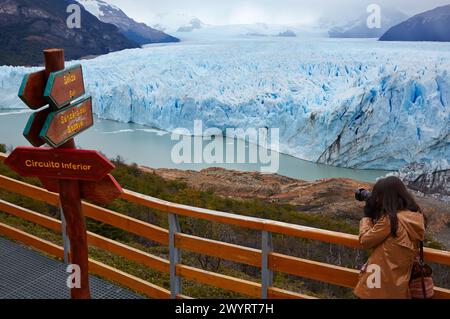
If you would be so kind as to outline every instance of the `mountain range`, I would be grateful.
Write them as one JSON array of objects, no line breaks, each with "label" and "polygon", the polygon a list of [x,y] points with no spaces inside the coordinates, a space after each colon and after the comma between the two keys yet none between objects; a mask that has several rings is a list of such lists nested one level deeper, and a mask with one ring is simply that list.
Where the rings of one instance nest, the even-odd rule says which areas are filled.
[{"label": "mountain range", "polygon": [[450,5],[445,5],[414,16],[411,18],[389,29],[379,40],[384,41],[450,41]]},{"label": "mountain range", "polygon": [[[137,22],[125,14],[121,9],[102,0],[0,0],[0,65],[35,65],[42,64],[42,50],[51,47],[65,47],[67,60],[106,54],[110,52],[139,47],[145,44],[165,42],[179,42],[177,38],[164,32],[173,32],[183,38],[192,33],[196,36],[224,37],[229,36],[280,36],[293,35],[305,36],[312,35],[323,36],[324,27],[308,28],[274,25],[263,23],[244,25],[229,25],[219,26],[207,25],[198,18],[181,13],[153,14],[146,24]],[[402,13],[394,9],[382,9],[382,29],[369,29],[366,22],[367,15],[351,22],[329,29],[329,36],[343,38],[379,38],[383,41],[450,41],[450,4],[417,15],[409,19]],[[68,28],[66,21],[69,15],[66,8],[71,4],[80,4],[82,27],[78,29]]]},{"label": "mountain range", "polygon": [[198,18],[194,16],[189,15],[182,13],[174,13],[160,13],[151,15],[147,22],[148,25],[155,29],[166,32],[190,32],[204,28],[206,24]]},{"label": "mountain range", "polygon": [[101,0],[78,0],[79,3],[83,5],[86,10],[97,17],[100,21],[112,24],[119,28],[120,31],[130,40],[135,42],[140,45],[165,42],[178,42],[178,39],[163,32],[150,27],[143,23],[139,23],[129,17],[118,7]]},{"label": "mountain range", "polygon": [[395,9],[391,8],[384,8],[381,12],[381,28],[369,28],[367,24],[368,13],[362,16],[355,20],[349,22],[343,25],[332,28],[328,33],[331,38],[378,38],[384,34],[388,30],[393,26],[406,20],[408,16],[401,12]]},{"label": "mountain range", "polygon": [[[66,59],[70,60],[106,54],[115,51],[139,47],[143,44],[165,42],[175,42],[179,40],[160,31],[151,28],[130,18],[120,9],[101,0],[81,0],[77,2],[73,0],[0,0],[0,44],[1,48],[0,55],[0,65],[41,65],[43,61],[42,52],[45,48],[58,47],[64,48]],[[69,28],[66,21],[71,13],[67,13],[68,6],[72,4],[80,5],[81,28]]]},{"label": "mountain range", "polygon": [[91,55],[99,55],[118,50],[139,47],[136,43],[126,38],[116,26],[102,22],[81,7],[81,28],[68,28],[66,21],[69,14],[66,12],[68,5],[78,3],[70,0],[55,1],[51,0],[0,0],[0,44],[1,48],[0,55],[0,65],[38,65],[43,63],[42,50],[51,47],[61,47],[65,49],[66,59],[77,59]]}]

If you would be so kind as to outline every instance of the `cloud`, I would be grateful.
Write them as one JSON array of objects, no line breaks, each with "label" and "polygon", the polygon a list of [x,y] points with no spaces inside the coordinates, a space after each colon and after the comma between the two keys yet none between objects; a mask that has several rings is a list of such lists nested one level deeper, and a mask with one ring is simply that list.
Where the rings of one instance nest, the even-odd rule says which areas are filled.
[{"label": "cloud", "polygon": [[266,21],[268,20],[268,15],[266,10],[261,6],[254,4],[247,3],[237,7],[233,9],[230,15],[229,19],[229,23],[234,24],[256,23]]},{"label": "cloud", "polygon": [[262,22],[280,24],[311,24],[320,19],[324,20],[345,21],[365,14],[367,6],[373,3],[398,9],[409,15],[413,15],[433,8],[440,5],[449,4],[449,0],[327,0],[182,0],[105,0],[121,7],[127,14],[140,21],[147,21],[150,16],[155,13],[165,13],[169,12],[182,13],[198,17],[205,22],[211,24],[225,24],[236,23],[240,24]]}]

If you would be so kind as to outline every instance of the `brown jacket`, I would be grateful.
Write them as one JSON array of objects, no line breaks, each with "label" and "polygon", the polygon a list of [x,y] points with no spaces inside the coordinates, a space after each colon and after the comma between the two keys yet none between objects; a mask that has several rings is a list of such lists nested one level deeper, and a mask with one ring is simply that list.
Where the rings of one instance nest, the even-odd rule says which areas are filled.
[{"label": "brown jacket", "polygon": [[[368,260],[366,268],[362,270],[359,281],[354,291],[359,298],[366,299],[410,299],[409,284],[413,263],[418,253],[418,242],[424,239],[425,227],[424,218],[422,214],[408,211],[398,212],[398,225],[397,238],[391,235],[390,221],[388,217],[383,217],[375,223],[369,218],[363,218],[360,223],[360,234],[359,239],[360,243],[364,248],[373,250]],[[379,265],[380,275],[378,283],[374,278],[374,271]]]}]

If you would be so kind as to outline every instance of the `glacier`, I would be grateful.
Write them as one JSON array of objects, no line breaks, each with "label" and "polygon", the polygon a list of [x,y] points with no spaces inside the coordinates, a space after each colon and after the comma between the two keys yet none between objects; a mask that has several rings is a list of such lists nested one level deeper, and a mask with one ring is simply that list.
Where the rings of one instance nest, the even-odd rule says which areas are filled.
[{"label": "glacier", "polygon": [[[410,163],[429,163],[450,158],[450,43],[389,43],[365,40],[239,37],[227,39],[197,39],[174,44],[160,44],[108,54],[91,60],[73,61],[67,64],[82,63],[87,91],[94,97],[94,111],[100,118],[140,124],[167,131],[183,128],[192,130],[195,120],[202,119],[204,128],[213,127],[224,131],[228,128],[280,128],[280,151],[302,159],[348,168],[396,170]],[[23,76],[37,68],[0,66],[0,108],[25,108],[16,95]]]}]

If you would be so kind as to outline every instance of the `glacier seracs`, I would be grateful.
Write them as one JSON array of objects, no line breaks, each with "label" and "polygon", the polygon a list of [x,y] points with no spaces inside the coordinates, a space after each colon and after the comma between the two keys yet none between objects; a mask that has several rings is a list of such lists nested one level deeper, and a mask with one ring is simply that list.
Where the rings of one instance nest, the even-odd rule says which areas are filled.
[{"label": "glacier seracs", "polygon": [[[189,42],[176,44],[152,45],[142,49],[127,50],[80,62],[84,68],[85,80],[88,92],[93,95],[95,112],[99,117],[118,121],[131,122],[169,131],[180,127],[192,129],[195,119],[202,119],[205,128],[217,127],[223,130],[229,127],[258,127],[280,128],[280,151],[304,159],[343,167],[375,169],[397,169],[409,163],[420,162],[426,163],[450,158],[450,43],[383,43],[365,40],[355,40],[260,38],[248,38]],[[23,75],[33,69],[0,66],[0,108],[23,108],[16,96]]]}]

